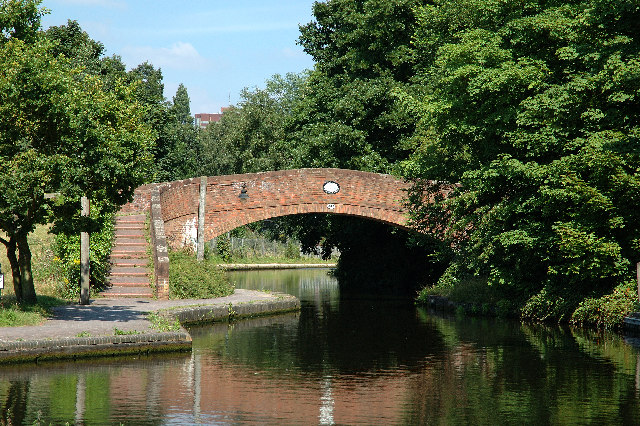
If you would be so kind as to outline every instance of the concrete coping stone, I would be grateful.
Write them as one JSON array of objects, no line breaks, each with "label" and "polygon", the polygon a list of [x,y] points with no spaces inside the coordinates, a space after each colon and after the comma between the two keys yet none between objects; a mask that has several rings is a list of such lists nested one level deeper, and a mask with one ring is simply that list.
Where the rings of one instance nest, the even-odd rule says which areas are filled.
[{"label": "concrete coping stone", "polygon": [[[248,317],[269,315],[300,310],[300,301],[295,296],[238,289],[233,295],[214,299],[205,299],[200,305],[198,300],[137,301],[125,302],[117,299],[97,301],[94,306],[72,308],[71,318],[56,317],[51,321],[56,325],[42,326],[30,326],[18,331],[25,339],[9,340],[0,340],[0,364],[66,359],[173,351],[189,351],[192,347],[192,338],[185,329],[174,332],[137,331],[125,326],[127,319],[135,317],[134,322],[144,329],[150,327],[150,323],[141,312],[154,312],[172,320],[178,320],[181,325],[219,321],[228,321]],[[77,320],[82,313],[99,317],[104,314],[98,310],[103,307],[107,310],[110,320],[99,319],[98,330],[104,332],[114,331],[118,327],[125,328],[124,334],[68,337],[60,336],[52,338],[47,337],[47,331],[54,327],[58,330],[66,330],[70,333],[77,333],[78,329],[70,326],[72,321],[77,324]],[[27,329],[35,330],[30,334]],[[19,333],[7,333],[15,335]]]},{"label": "concrete coping stone", "polygon": [[294,269],[317,268],[334,268],[338,265],[335,263],[323,263],[315,264],[293,263],[289,264],[285,263],[271,263],[267,264],[218,264],[219,268],[226,270],[257,270],[280,269]]},{"label": "concrete coping stone", "polygon": [[139,343],[146,342],[170,342],[191,341],[190,335],[185,332],[163,332],[159,333],[146,333],[108,336],[82,337],[74,337],[58,339],[43,339],[8,342],[4,342],[0,343],[0,352],[34,349],[48,349],[67,346],[86,346],[112,344]]}]

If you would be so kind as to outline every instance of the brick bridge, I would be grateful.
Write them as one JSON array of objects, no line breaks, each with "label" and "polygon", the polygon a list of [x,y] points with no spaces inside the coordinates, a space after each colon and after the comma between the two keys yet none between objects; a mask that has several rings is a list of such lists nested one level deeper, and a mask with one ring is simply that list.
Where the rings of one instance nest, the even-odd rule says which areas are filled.
[{"label": "brick bridge", "polygon": [[[307,213],[326,213],[359,216],[376,220],[400,227],[405,227],[406,221],[401,202],[405,195],[405,183],[389,175],[339,169],[299,169],[291,170],[211,177],[206,178],[206,193],[204,235],[205,242],[241,226],[261,220],[282,216]],[[201,178],[193,178],[159,185],[159,194],[166,237],[170,246],[176,248],[195,243],[198,224],[198,212]]]},{"label": "brick bridge", "polygon": [[[359,171],[326,168],[322,169],[302,169],[195,178],[165,183],[146,185],[136,190],[133,202],[124,207],[122,211],[151,211],[151,238],[155,267],[156,286],[159,296],[165,295],[168,283],[168,263],[167,248],[195,247],[197,241],[208,241],[235,228],[258,221],[281,216],[310,213],[324,213],[356,216],[379,221],[401,228],[407,228],[407,218],[403,210],[402,202],[407,184],[393,176]],[[198,232],[199,218],[204,227],[199,239]],[[205,209],[199,216],[199,207]],[[206,202],[200,203],[201,197]]]}]

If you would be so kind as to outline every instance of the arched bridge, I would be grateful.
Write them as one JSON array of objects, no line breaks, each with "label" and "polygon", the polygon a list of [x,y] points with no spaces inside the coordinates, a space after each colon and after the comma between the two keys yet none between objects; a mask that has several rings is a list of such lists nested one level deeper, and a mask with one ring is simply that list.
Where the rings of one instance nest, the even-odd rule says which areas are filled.
[{"label": "arched bridge", "polygon": [[241,226],[261,220],[282,216],[307,213],[325,213],[358,216],[380,221],[399,227],[406,227],[407,219],[403,211],[402,200],[406,194],[404,190],[407,186],[404,182],[389,175],[350,170],[328,169],[301,169],[221,176],[203,178],[195,178],[160,184],[158,188],[165,232],[169,245],[175,249],[195,242],[198,225],[198,214],[201,184],[206,185],[204,211],[204,241],[208,240]]},{"label": "arched bridge", "polygon": [[[342,169],[325,168],[321,169],[302,169],[194,178],[178,181],[146,185],[135,190],[133,201],[122,208],[123,213],[150,213],[151,219],[150,233],[154,264],[155,287],[159,298],[168,295],[168,272],[169,268],[168,247],[180,248],[186,245],[194,246],[197,240],[201,249],[204,242],[238,227],[254,222],[281,216],[310,213],[324,213],[356,216],[380,221],[397,227],[406,228],[408,219],[403,209],[403,202],[408,184],[390,175]],[[116,238],[115,246],[137,243],[121,236]],[[133,249],[125,247],[120,250],[126,255]]]}]

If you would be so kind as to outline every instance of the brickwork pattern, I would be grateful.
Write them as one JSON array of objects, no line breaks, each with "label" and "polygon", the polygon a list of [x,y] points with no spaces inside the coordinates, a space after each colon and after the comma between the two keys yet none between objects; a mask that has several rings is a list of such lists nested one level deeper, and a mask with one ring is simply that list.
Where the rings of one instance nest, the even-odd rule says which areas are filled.
[{"label": "brickwork pattern", "polygon": [[[205,240],[209,240],[238,227],[261,220],[288,215],[308,213],[328,213],[363,217],[387,223],[394,226],[406,228],[407,220],[402,203],[408,185],[394,176],[342,169],[298,169],[291,170],[211,177],[207,180],[205,219]],[[171,247],[178,248],[192,242],[197,228],[200,177],[158,185],[161,206],[167,240]],[[328,180],[339,184],[339,193],[326,194],[322,187]],[[248,199],[242,200],[239,196],[244,186]]]}]

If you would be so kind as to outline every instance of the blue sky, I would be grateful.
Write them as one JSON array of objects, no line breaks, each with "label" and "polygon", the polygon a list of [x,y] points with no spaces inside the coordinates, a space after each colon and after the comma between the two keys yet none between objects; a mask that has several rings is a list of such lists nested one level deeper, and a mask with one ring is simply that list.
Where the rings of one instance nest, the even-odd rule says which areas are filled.
[{"label": "blue sky", "polygon": [[242,88],[264,87],[265,80],[275,74],[283,74],[313,68],[313,60],[296,44],[299,34],[298,25],[312,21],[312,0],[279,0],[275,1],[253,0],[200,1],[130,0],[44,0],[41,5],[52,11],[42,21],[43,27],[66,24],[68,19],[77,20],[82,28],[94,39],[105,45],[107,55],[119,54],[129,69],[147,61],[162,69],[166,96],[170,101],[179,84],[183,83],[189,92],[192,114],[203,112],[216,113],[221,107],[239,102],[239,93]]}]

